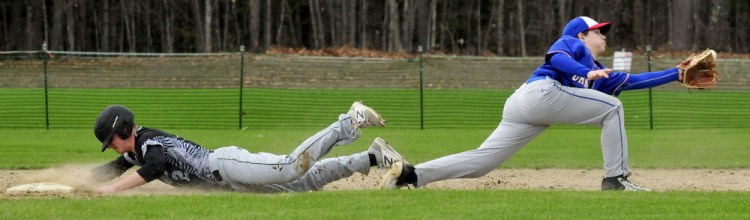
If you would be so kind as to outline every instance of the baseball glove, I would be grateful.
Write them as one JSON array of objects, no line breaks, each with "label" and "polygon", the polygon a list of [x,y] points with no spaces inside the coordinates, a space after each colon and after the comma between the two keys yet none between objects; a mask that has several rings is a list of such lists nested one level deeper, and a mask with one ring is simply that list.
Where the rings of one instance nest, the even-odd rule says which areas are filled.
[{"label": "baseball glove", "polygon": [[711,88],[716,85],[718,78],[718,71],[716,68],[716,52],[713,50],[707,49],[700,53],[691,55],[677,66],[679,70],[679,77],[678,81],[689,89],[702,89]]}]

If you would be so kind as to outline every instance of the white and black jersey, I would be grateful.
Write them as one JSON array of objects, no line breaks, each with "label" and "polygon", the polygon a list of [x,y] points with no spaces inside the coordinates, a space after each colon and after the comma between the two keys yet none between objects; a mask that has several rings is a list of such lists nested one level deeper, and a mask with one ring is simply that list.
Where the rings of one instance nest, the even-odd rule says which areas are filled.
[{"label": "white and black jersey", "polygon": [[141,127],[136,131],[135,150],[137,154],[126,153],[106,165],[107,169],[116,173],[113,177],[120,175],[135,165],[142,167],[137,172],[148,182],[158,178],[165,183],[175,186],[191,186],[210,187],[218,182],[211,173],[208,166],[208,156],[210,152],[201,146],[192,142],[160,130]]}]

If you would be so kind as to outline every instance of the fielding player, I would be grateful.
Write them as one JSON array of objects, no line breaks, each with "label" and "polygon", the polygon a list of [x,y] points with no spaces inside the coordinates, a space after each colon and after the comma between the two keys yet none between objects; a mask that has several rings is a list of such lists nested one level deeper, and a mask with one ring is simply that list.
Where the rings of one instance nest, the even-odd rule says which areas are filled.
[{"label": "fielding player", "polygon": [[[650,191],[635,184],[628,179],[631,172],[628,162],[628,146],[624,123],[623,103],[616,97],[621,91],[654,87],[678,80],[690,88],[704,85],[711,88],[716,82],[715,64],[711,58],[700,70],[690,71],[688,67],[700,62],[697,57],[705,58],[711,56],[692,56],[676,68],[672,68],[661,71],[636,74],[621,72],[614,72],[595,60],[605,52],[607,35],[611,22],[599,23],[588,17],[582,16],[573,19],[563,28],[562,35],[548,50],[543,64],[506,100],[501,121],[495,131],[476,149],[442,157],[413,166],[409,164],[397,162],[383,178],[381,188],[396,188],[409,185],[420,187],[435,181],[457,178],[474,178],[482,176],[496,168],[551,125],[556,124],[573,124],[594,125],[602,127],[601,146],[604,162],[604,177],[601,183],[602,190],[621,190]],[[705,83],[690,81],[695,77],[683,77],[684,73],[696,72]]]}]

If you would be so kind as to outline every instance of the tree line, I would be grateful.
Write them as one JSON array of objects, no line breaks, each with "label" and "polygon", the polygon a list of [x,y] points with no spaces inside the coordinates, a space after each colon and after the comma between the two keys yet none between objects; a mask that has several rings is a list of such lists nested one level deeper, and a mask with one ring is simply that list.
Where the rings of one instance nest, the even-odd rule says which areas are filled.
[{"label": "tree line", "polygon": [[312,49],[335,47],[347,47],[394,52],[415,53],[420,45],[425,52],[472,55],[529,56],[542,55],[561,34],[563,26],[575,16],[586,15],[600,22],[611,21],[613,25],[607,39],[610,49],[644,50],[647,44],[660,51],[680,51],[710,48],[723,52],[750,53],[750,1],[743,0],[463,0],[182,0],[15,0],[0,2],[0,50],[39,50],[46,41],[49,50],[72,51],[183,53],[206,52],[237,52],[242,44],[250,51],[263,52],[273,46]]}]

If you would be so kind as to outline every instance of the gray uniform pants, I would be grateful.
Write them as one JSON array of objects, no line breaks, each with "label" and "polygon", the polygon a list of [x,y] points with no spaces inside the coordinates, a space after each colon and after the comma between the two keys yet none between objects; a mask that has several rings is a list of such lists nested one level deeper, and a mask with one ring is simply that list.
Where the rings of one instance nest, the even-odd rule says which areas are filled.
[{"label": "gray uniform pants", "polygon": [[551,79],[542,79],[522,86],[518,89],[507,100],[504,107],[502,119],[498,127],[479,148],[447,156],[416,165],[415,169],[418,179],[417,187],[423,186],[431,182],[448,179],[459,178],[474,178],[482,176],[496,168],[521,148],[546,129],[550,124],[574,124],[597,125],[602,127],[601,138],[601,144],[604,162],[605,176],[610,177],[619,175],[629,171],[628,164],[628,147],[624,124],[624,115],[622,105],[619,99],[595,90],[561,86],[559,82]]},{"label": "gray uniform pants", "polygon": [[333,146],[349,144],[358,139],[361,134],[352,127],[352,123],[348,115],[341,114],[338,121],[307,139],[289,155],[276,155],[268,153],[253,153],[238,147],[225,147],[217,149],[209,155],[209,170],[218,171],[222,179],[221,185],[229,184],[233,189],[240,191],[307,191],[320,189],[327,183],[350,176],[356,171],[368,174],[370,167],[369,156],[364,152],[352,155],[318,161],[329,152]]}]

